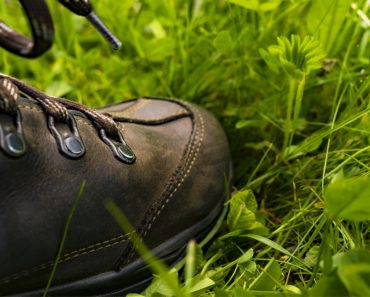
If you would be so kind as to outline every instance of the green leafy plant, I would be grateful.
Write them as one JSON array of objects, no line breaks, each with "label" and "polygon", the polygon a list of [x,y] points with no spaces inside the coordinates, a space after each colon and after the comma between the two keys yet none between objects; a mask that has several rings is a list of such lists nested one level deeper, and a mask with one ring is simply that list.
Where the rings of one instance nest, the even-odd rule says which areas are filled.
[{"label": "green leafy plant", "polygon": [[370,210],[369,206],[370,190],[370,179],[367,177],[355,177],[348,179],[340,179],[330,184],[327,188],[325,193],[326,207],[329,213],[333,216],[356,222],[357,221],[361,221],[370,220]]},{"label": "green leafy plant", "polygon": [[289,77],[288,86],[289,84],[288,98],[285,127],[284,130],[284,137],[283,152],[287,149],[288,146],[292,145],[292,140],[298,124],[299,116],[301,109],[306,80],[311,71],[322,68],[321,61],[325,58],[319,42],[312,37],[307,36],[302,40],[300,36],[296,35],[291,35],[290,41],[287,37],[277,37],[278,45],[270,46],[267,51],[260,49],[260,53],[272,70],[277,71],[276,66],[280,66]]},{"label": "green leafy plant", "polygon": [[282,0],[270,0],[266,1],[256,0],[229,0],[230,2],[241,6],[248,9],[260,12],[264,12],[273,10],[275,9],[281,4]]}]

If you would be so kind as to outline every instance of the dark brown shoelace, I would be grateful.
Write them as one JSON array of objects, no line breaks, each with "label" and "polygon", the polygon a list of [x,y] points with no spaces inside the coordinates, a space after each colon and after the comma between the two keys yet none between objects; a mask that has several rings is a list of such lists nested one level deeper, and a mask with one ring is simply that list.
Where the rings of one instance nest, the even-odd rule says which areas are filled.
[{"label": "dark brown shoelace", "polygon": [[[31,39],[17,32],[8,26],[3,22],[0,21],[0,46],[17,55],[31,58],[40,56],[50,48],[53,42],[54,34],[54,28],[52,18],[47,5],[44,0],[19,0],[24,10],[29,22],[33,38]],[[97,16],[94,12],[92,6],[88,0],[57,0],[63,5],[75,14],[86,17],[100,33],[110,44],[114,49],[118,49],[121,47],[121,43],[104,24]]]},{"label": "dark brown shoelace", "polygon": [[[117,135],[118,128],[116,123],[111,118],[89,108],[85,106],[69,100],[62,98],[58,98],[47,95],[31,86],[27,85],[20,81],[14,78],[1,75],[0,74],[0,78],[4,80],[9,81],[16,86],[19,90],[32,98],[37,101],[42,107],[46,113],[54,118],[58,122],[65,122],[68,117],[68,112],[67,108],[70,109],[79,111],[84,114],[90,119],[96,123],[105,130],[108,136],[113,136]],[[5,99],[6,98],[0,98],[0,102]],[[8,98],[8,100],[12,100],[14,98]],[[14,104],[12,101],[12,107]]]},{"label": "dark brown shoelace", "polygon": [[[74,110],[82,113],[85,117],[91,121],[98,130],[101,138],[111,149],[116,158],[126,163],[131,164],[135,161],[135,156],[125,141],[116,122],[110,117],[85,106],[66,99],[49,96],[34,88],[14,78],[0,74],[0,112],[8,115],[14,118],[14,127],[7,125],[4,129],[4,125],[0,124],[0,145],[6,153],[14,157],[18,157],[23,155],[25,151],[19,149],[19,154],[11,152],[12,143],[8,143],[7,137],[11,134],[14,141],[20,142],[24,141],[18,104],[20,93],[30,97],[40,105],[47,116],[48,120],[49,129],[56,139],[60,152],[71,158],[79,158],[83,156],[85,152],[83,142],[79,134],[74,117],[70,111]],[[70,133],[59,133],[54,123],[66,123],[70,129]]]},{"label": "dark brown shoelace", "polygon": [[9,80],[5,79],[1,79],[0,82],[0,111],[1,111],[10,115],[14,115],[17,111],[18,106],[17,105],[19,94],[18,90],[15,85],[10,82]]},{"label": "dark brown shoelace", "polygon": [[[0,74],[0,113],[9,115],[13,120],[5,124],[0,122],[0,146],[5,153],[13,157],[20,157],[27,151],[22,126],[22,119],[18,107],[18,101],[21,93],[33,99],[40,105],[47,116],[49,129],[55,138],[60,152],[70,158],[81,158],[85,153],[85,148],[71,110],[80,112],[93,123],[98,130],[101,138],[111,149],[116,158],[131,165],[135,160],[135,156],[125,141],[117,125],[112,118],[85,106],[66,99],[49,96],[34,88],[14,78]],[[54,32],[52,19],[48,8],[44,0],[19,0],[30,23],[33,39],[28,38],[18,33],[4,23],[0,21],[0,46],[18,55],[26,57],[37,57],[49,49],[53,41]],[[120,47],[121,43],[100,20],[95,14],[91,5],[88,0],[57,0],[63,5],[76,14],[86,17],[111,45],[115,50]],[[56,123],[65,123],[70,131],[61,133],[56,127]]]}]

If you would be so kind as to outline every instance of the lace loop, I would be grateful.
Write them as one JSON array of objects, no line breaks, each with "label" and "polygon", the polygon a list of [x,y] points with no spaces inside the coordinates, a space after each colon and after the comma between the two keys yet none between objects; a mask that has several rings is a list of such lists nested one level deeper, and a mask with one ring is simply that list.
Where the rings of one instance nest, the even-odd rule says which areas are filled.
[{"label": "lace loop", "polygon": [[68,112],[66,108],[61,104],[56,101],[53,97],[47,95],[33,87],[25,84],[17,79],[9,77],[7,78],[12,81],[18,88],[21,91],[31,97],[35,100],[39,102],[42,107],[48,115],[52,115],[56,121],[61,122],[66,122],[68,118]]},{"label": "lace loop", "polygon": [[60,102],[69,109],[76,110],[81,112],[87,116],[96,126],[98,129],[103,128],[110,137],[114,137],[117,135],[118,131],[118,127],[116,123],[112,118],[106,115],[104,115],[93,109],[87,107],[83,105],[77,103],[64,98],[58,98],[59,103]]},{"label": "lace loop", "polygon": [[119,130],[117,133],[117,137],[114,139],[109,138],[106,134],[104,129],[100,129],[99,133],[102,140],[110,147],[113,152],[114,155],[117,159],[129,164],[133,164],[135,162],[136,158],[133,152],[130,147],[129,147],[125,141],[121,132]]},{"label": "lace loop", "polygon": [[17,112],[17,103],[19,96],[19,91],[16,86],[12,84],[10,80],[5,78],[1,78],[0,81],[0,110],[8,114],[13,115]]},{"label": "lace loop", "polygon": [[57,124],[52,116],[48,116],[48,125],[49,129],[54,137],[56,139],[59,151],[66,156],[75,159],[82,157],[85,154],[86,150],[77,128],[77,125],[73,115],[69,114],[67,120],[64,125],[59,124],[57,128]]},{"label": "lace loop", "polygon": [[[116,122],[109,116],[102,114],[95,110],[64,98],[58,98],[47,95],[31,86],[27,85],[20,81],[14,78],[0,75],[0,111],[13,115],[18,113],[20,118],[17,103],[20,91],[38,102],[48,117],[48,123],[49,129],[55,138],[60,152],[69,157],[74,158],[82,157],[85,153],[85,147],[78,131],[76,123],[73,116],[68,110],[75,110],[80,112],[86,116],[95,126],[99,130],[99,134],[104,143],[108,145],[117,159],[126,163],[130,164],[134,163],[136,157],[125,141],[123,136]],[[17,134],[22,134],[19,120],[18,130],[21,131]],[[62,125],[63,123],[68,125]]]},{"label": "lace loop", "polygon": [[19,91],[15,85],[8,79],[4,78],[0,78],[0,111],[7,115],[0,118],[0,147],[8,156],[15,157],[19,157],[23,156],[26,151],[26,145],[23,134],[22,125],[22,120],[21,113],[19,112],[17,103],[19,96]]}]

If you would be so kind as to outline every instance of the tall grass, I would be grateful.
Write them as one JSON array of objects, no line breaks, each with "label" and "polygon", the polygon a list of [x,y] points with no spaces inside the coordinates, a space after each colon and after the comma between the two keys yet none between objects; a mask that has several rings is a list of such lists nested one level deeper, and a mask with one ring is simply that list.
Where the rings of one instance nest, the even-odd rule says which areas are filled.
[{"label": "tall grass", "polygon": [[[93,2],[97,12],[123,41],[123,50],[114,53],[83,19],[72,15],[54,1],[49,1],[55,21],[56,42],[51,51],[37,60],[28,61],[0,51],[0,71],[28,81],[52,95],[68,97],[91,106],[99,106],[128,98],[147,95],[184,98],[204,106],[216,115],[227,132],[235,165],[236,186],[230,205],[244,214],[236,224],[232,212],[224,223],[214,244],[197,257],[198,264],[192,273],[191,284],[193,296],[280,296],[300,295],[323,296],[357,296],[370,294],[370,259],[368,250],[370,229],[367,214],[358,217],[359,210],[369,209],[367,180],[361,177],[369,175],[370,107],[370,2],[366,0],[351,1],[347,0],[209,0],[177,1],[169,0],[123,1],[102,0]],[[11,24],[26,28],[25,22],[21,23],[13,3],[0,2],[0,16]],[[172,295],[160,277],[144,294],[148,296]],[[338,203],[350,204],[347,213],[332,206]],[[303,46],[305,39],[313,42]]]}]

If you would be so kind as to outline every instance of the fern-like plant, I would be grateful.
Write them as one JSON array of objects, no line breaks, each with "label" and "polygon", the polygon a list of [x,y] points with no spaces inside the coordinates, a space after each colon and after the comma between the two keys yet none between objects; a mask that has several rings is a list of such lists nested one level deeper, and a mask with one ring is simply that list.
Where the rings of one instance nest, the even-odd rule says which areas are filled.
[{"label": "fern-like plant", "polygon": [[285,151],[292,143],[293,136],[298,123],[299,115],[302,101],[306,78],[312,70],[320,69],[322,65],[321,62],[325,56],[319,42],[310,36],[307,36],[302,40],[300,36],[296,35],[291,35],[290,40],[286,37],[277,37],[277,45],[269,46],[268,51],[261,49],[260,51],[261,55],[273,71],[278,71],[278,67],[288,74],[289,80],[289,87],[287,111],[286,120],[284,129],[285,133],[284,138],[283,151]]},{"label": "fern-like plant", "polygon": [[308,74],[313,70],[321,68],[321,62],[324,57],[324,54],[321,48],[320,43],[311,36],[307,36],[302,40],[300,36],[296,35],[291,35],[290,41],[287,37],[277,37],[278,45],[270,46],[268,50],[274,56],[278,59],[280,65],[289,76],[299,79]]}]

